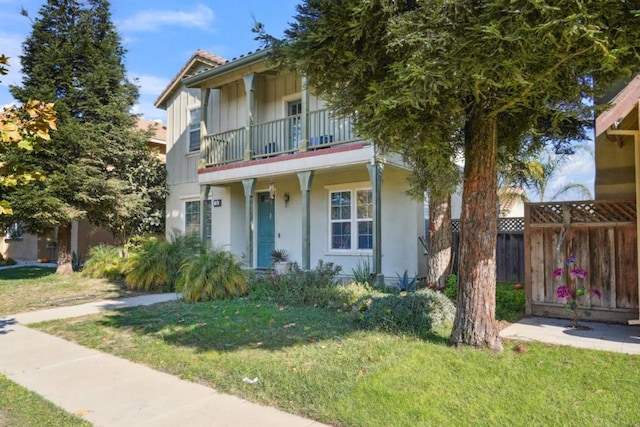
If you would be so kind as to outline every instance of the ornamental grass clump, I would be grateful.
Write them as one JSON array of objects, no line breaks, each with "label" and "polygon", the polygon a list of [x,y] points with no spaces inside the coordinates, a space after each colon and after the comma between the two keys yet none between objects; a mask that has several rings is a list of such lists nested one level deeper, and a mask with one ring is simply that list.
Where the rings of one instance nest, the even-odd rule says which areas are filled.
[{"label": "ornamental grass clump", "polygon": [[182,275],[178,281],[178,289],[182,289],[183,299],[187,302],[199,302],[225,299],[245,295],[248,291],[247,280],[241,268],[241,264],[232,253],[218,249],[211,249],[201,254],[194,255],[186,259],[180,271]]},{"label": "ornamental grass clump", "polygon": [[[556,289],[556,297],[564,301],[564,309],[571,314],[573,322],[571,327],[578,328],[578,321],[583,315],[589,317],[592,313],[586,308],[590,306],[591,298],[595,295],[599,300],[602,296],[601,291],[595,287],[587,294],[583,281],[587,278],[587,271],[576,264],[575,256],[572,254],[566,262],[566,270],[562,268],[555,269],[553,273],[554,278],[560,280],[562,284]],[[569,284],[562,282],[566,277],[567,272],[569,276]],[[579,305],[579,300],[587,295],[582,305]]]}]

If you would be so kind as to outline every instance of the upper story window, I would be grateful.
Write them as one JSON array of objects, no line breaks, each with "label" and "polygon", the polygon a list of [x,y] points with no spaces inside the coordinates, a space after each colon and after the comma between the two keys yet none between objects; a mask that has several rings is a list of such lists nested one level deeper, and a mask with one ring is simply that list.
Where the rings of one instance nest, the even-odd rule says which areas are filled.
[{"label": "upper story window", "polygon": [[201,112],[200,107],[189,110],[189,115],[188,152],[194,152],[200,150],[200,134],[201,116]]},{"label": "upper story window", "polygon": [[346,189],[344,190],[330,192],[330,250],[372,250],[373,244],[372,189]]}]

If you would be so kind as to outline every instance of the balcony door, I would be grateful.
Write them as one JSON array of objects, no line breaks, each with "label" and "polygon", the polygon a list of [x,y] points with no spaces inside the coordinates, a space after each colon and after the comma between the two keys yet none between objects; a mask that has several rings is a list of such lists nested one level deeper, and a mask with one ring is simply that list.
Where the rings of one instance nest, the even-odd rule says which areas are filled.
[{"label": "balcony door", "polygon": [[302,104],[301,99],[297,99],[299,100],[289,101],[287,105],[287,116],[289,117],[288,126],[288,149],[294,149],[298,148],[301,137],[301,122]]},{"label": "balcony door", "polygon": [[275,201],[270,196],[269,192],[257,193],[257,267],[262,268],[269,268],[272,266],[271,259],[271,253],[275,248]]}]

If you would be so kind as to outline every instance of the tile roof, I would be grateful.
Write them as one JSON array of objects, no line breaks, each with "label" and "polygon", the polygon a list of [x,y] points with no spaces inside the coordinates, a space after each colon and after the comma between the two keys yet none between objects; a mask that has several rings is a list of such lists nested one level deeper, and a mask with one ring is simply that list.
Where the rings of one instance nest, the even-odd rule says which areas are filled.
[{"label": "tile roof", "polygon": [[174,77],[167,86],[157,98],[154,103],[155,106],[160,108],[164,100],[177,86],[180,81],[184,78],[190,76],[189,72],[190,72],[194,65],[198,62],[214,68],[219,65],[225,64],[229,61],[212,53],[198,49],[189,59]]},{"label": "tile roof", "polygon": [[148,120],[143,118],[138,118],[136,125],[138,129],[145,131],[152,129],[154,132],[152,140],[158,140],[154,142],[166,142],[167,136],[167,129],[165,125],[159,122],[153,121]]}]

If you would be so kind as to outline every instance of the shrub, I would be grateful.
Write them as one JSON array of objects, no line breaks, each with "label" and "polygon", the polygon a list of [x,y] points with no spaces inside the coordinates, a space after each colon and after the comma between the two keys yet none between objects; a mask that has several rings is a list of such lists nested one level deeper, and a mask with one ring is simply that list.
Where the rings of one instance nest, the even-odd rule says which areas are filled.
[{"label": "shrub", "polygon": [[129,245],[129,253],[123,267],[123,272],[125,276],[125,282],[131,289],[150,291],[175,291],[180,275],[180,270],[183,264],[188,257],[203,251],[203,247],[197,235],[191,234],[186,235],[174,230],[170,237],[170,242],[154,236],[139,238],[133,243]]},{"label": "shrub", "polygon": [[370,262],[368,258],[365,258],[358,260],[356,266],[352,270],[352,274],[356,283],[362,283],[371,284],[371,269]]},{"label": "shrub", "polygon": [[123,271],[126,285],[132,289],[150,291],[161,291],[170,290],[173,288],[169,283],[168,276],[169,242],[161,240],[156,237],[148,237],[138,245],[132,248],[123,266]]},{"label": "shrub", "polygon": [[452,274],[447,277],[446,287],[444,291],[444,294],[452,300],[455,301],[457,298],[457,276],[454,274]]},{"label": "shrub", "polygon": [[82,274],[85,276],[98,279],[103,278],[111,280],[116,280],[122,278],[122,267],[124,263],[124,248],[106,245],[99,245],[90,249],[88,261],[84,264]]},{"label": "shrub", "polygon": [[354,311],[358,311],[357,322],[364,328],[396,333],[404,333],[422,336],[442,326],[453,323],[455,312],[455,306],[444,294],[430,289],[424,289],[412,293],[390,294],[382,294],[378,293],[365,297],[354,307]]},{"label": "shrub", "polygon": [[337,266],[332,263],[325,263],[320,259],[315,269],[307,271],[297,269],[288,274],[284,275],[256,276],[251,282],[250,288],[251,290],[250,297],[256,299],[264,298],[276,301],[280,303],[299,306],[307,305],[331,308],[343,305],[348,292],[335,283],[335,279],[342,269],[341,266]]},{"label": "shrub", "polygon": [[0,253],[0,266],[9,266],[17,264],[17,261],[10,257],[9,257],[5,259],[4,258]]},{"label": "shrub", "polygon": [[190,302],[207,301],[230,298],[246,294],[248,290],[247,282],[239,261],[229,252],[217,249],[212,249],[204,253],[190,257],[186,260],[181,269],[181,277],[178,283],[178,287],[183,289],[183,297],[185,301]]}]

